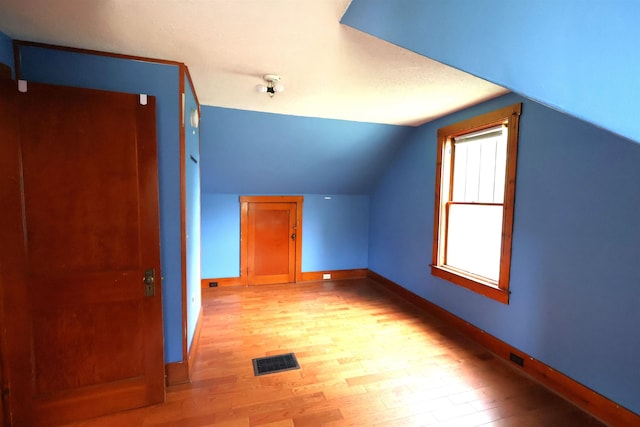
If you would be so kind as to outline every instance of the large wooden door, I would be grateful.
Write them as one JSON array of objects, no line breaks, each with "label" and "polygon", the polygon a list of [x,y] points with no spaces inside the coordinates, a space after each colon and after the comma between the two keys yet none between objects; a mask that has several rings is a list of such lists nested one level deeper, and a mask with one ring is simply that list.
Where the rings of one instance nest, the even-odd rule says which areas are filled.
[{"label": "large wooden door", "polygon": [[9,392],[5,408],[13,426],[52,425],[164,401],[164,374],[159,241],[157,161],[155,130],[155,98],[148,97],[146,104],[136,95],[28,83],[26,92],[17,91],[16,82],[2,81],[0,85],[0,259],[0,293],[4,309],[5,347],[3,359],[7,366]]},{"label": "large wooden door", "polygon": [[242,273],[246,283],[258,285],[295,282],[297,274],[300,270],[301,224],[301,211],[302,197],[268,196],[259,196],[255,197],[241,197],[242,212],[241,227],[242,251],[241,255]]}]

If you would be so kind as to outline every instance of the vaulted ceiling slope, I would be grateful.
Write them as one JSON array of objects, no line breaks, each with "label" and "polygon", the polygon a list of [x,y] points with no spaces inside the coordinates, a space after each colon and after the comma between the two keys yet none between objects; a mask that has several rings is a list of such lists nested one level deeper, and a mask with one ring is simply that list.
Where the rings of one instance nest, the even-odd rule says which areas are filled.
[{"label": "vaulted ceiling slope", "polygon": [[270,114],[207,106],[202,106],[201,140],[205,142],[200,147],[201,171],[201,184],[203,193],[260,194],[371,194],[381,175],[402,144],[416,128],[403,126]]},{"label": "vaulted ceiling slope", "polygon": [[[100,1],[72,0],[3,0],[0,4],[0,30],[15,39],[184,62],[189,68],[201,103],[213,106],[293,115],[390,124],[417,125],[462,108],[505,93],[506,89],[339,23],[351,0],[165,0],[143,1],[118,0]],[[265,73],[280,74],[286,90],[272,98],[254,91]]]},{"label": "vaulted ceiling slope", "polygon": [[530,98],[636,141],[640,141],[640,77],[640,25],[640,2],[624,0],[596,0],[585,2],[581,0],[523,0],[519,1],[497,0],[478,2],[463,0],[408,0],[399,2],[384,0],[353,0],[341,22],[408,49],[501,85]]}]

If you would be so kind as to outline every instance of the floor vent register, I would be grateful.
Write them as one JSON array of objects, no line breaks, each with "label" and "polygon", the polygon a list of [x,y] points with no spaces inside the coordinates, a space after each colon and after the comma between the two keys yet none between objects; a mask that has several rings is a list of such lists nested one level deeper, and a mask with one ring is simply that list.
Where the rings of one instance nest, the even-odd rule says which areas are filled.
[{"label": "floor vent register", "polygon": [[253,359],[254,374],[257,376],[269,374],[291,370],[300,369],[300,367],[294,353],[285,354]]}]

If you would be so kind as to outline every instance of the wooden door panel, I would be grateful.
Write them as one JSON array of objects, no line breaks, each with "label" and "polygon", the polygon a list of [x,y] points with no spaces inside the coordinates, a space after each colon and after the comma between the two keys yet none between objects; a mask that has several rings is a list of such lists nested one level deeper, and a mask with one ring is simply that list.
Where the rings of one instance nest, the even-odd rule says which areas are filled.
[{"label": "wooden door panel", "polygon": [[[65,103],[64,115],[60,114],[60,99],[50,97],[33,102],[22,102],[20,129],[22,141],[32,141],[21,146],[27,232],[29,271],[34,274],[50,274],[99,271],[117,271],[123,268],[134,269],[139,262],[137,181],[136,168],[136,144],[114,143],[118,141],[129,141],[136,132],[136,116],[131,114],[131,108],[105,109],[95,106],[88,108],[85,104],[90,102],[88,93]],[[59,226],[72,221],[74,228]],[[88,135],[88,127],[96,130]],[[30,97],[29,91],[20,98]],[[40,126],[34,126],[34,117]]]},{"label": "wooden door panel", "polygon": [[[32,317],[33,370],[35,374],[35,393],[39,396],[46,396],[82,387],[93,386],[116,381],[126,378],[135,378],[144,375],[144,362],[140,335],[143,328],[139,303],[134,301],[66,307],[53,310],[33,310]],[[114,330],[111,319],[112,315],[127,324],[127,328]]]},{"label": "wooden door panel", "polygon": [[290,253],[289,248],[291,241],[290,234],[295,224],[291,221],[295,219],[295,207],[290,204],[252,204],[250,215],[253,220],[254,232],[254,274],[259,276],[268,275],[289,275],[290,267]]},{"label": "wooden door panel", "polygon": [[302,197],[290,196],[242,196],[241,201],[242,206],[241,227],[241,233],[243,241],[241,248],[241,261],[243,274],[247,284],[264,284],[287,283],[295,282],[297,274],[300,268],[300,254],[301,212]]},{"label": "wooden door panel", "polygon": [[295,273],[295,243],[290,236],[295,231],[296,205],[292,203],[250,203],[249,208],[249,235],[250,261],[249,272],[250,280],[255,284],[263,284],[286,283],[294,281]]},{"label": "wooden door panel", "polygon": [[12,106],[9,117],[1,118],[0,129],[5,125],[14,130],[1,143],[0,152],[6,172],[0,185],[5,209],[0,213],[1,235],[7,243],[0,251],[3,259],[11,260],[0,269],[0,282],[5,302],[5,319],[12,319],[6,334],[10,392],[8,410],[15,425],[51,425],[164,401],[164,368],[160,285],[155,284],[155,296],[145,296],[142,280],[145,270],[154,268],[160,278],[157,171],[155,132],[155,100],[149,97],[147,106],[141,106],[136,95],[49,86],[29,83],[27,93],[18,93],[13,82],[11,86],[1,85],[3,102]]}]

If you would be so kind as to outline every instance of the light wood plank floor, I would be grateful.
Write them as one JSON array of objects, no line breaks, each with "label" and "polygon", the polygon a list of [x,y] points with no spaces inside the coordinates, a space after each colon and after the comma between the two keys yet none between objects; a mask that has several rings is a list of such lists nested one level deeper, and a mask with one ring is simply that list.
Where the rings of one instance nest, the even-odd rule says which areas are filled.
[{"label": "light wood plank floor", "polygon": [[[598,422],[551,392],[526,378],[505,363],[405,302],[399,300],[370,280],[348,280],[254,287],[217,288],[203,291],[203,323],[200,343],[191,384],[169,388],[165,404],[74,424],[75,427],[136,426],[224,427],[391,426],[601,426]],[[251,359],[289,352],[296,353],[301,369],[255,377]]]}]

